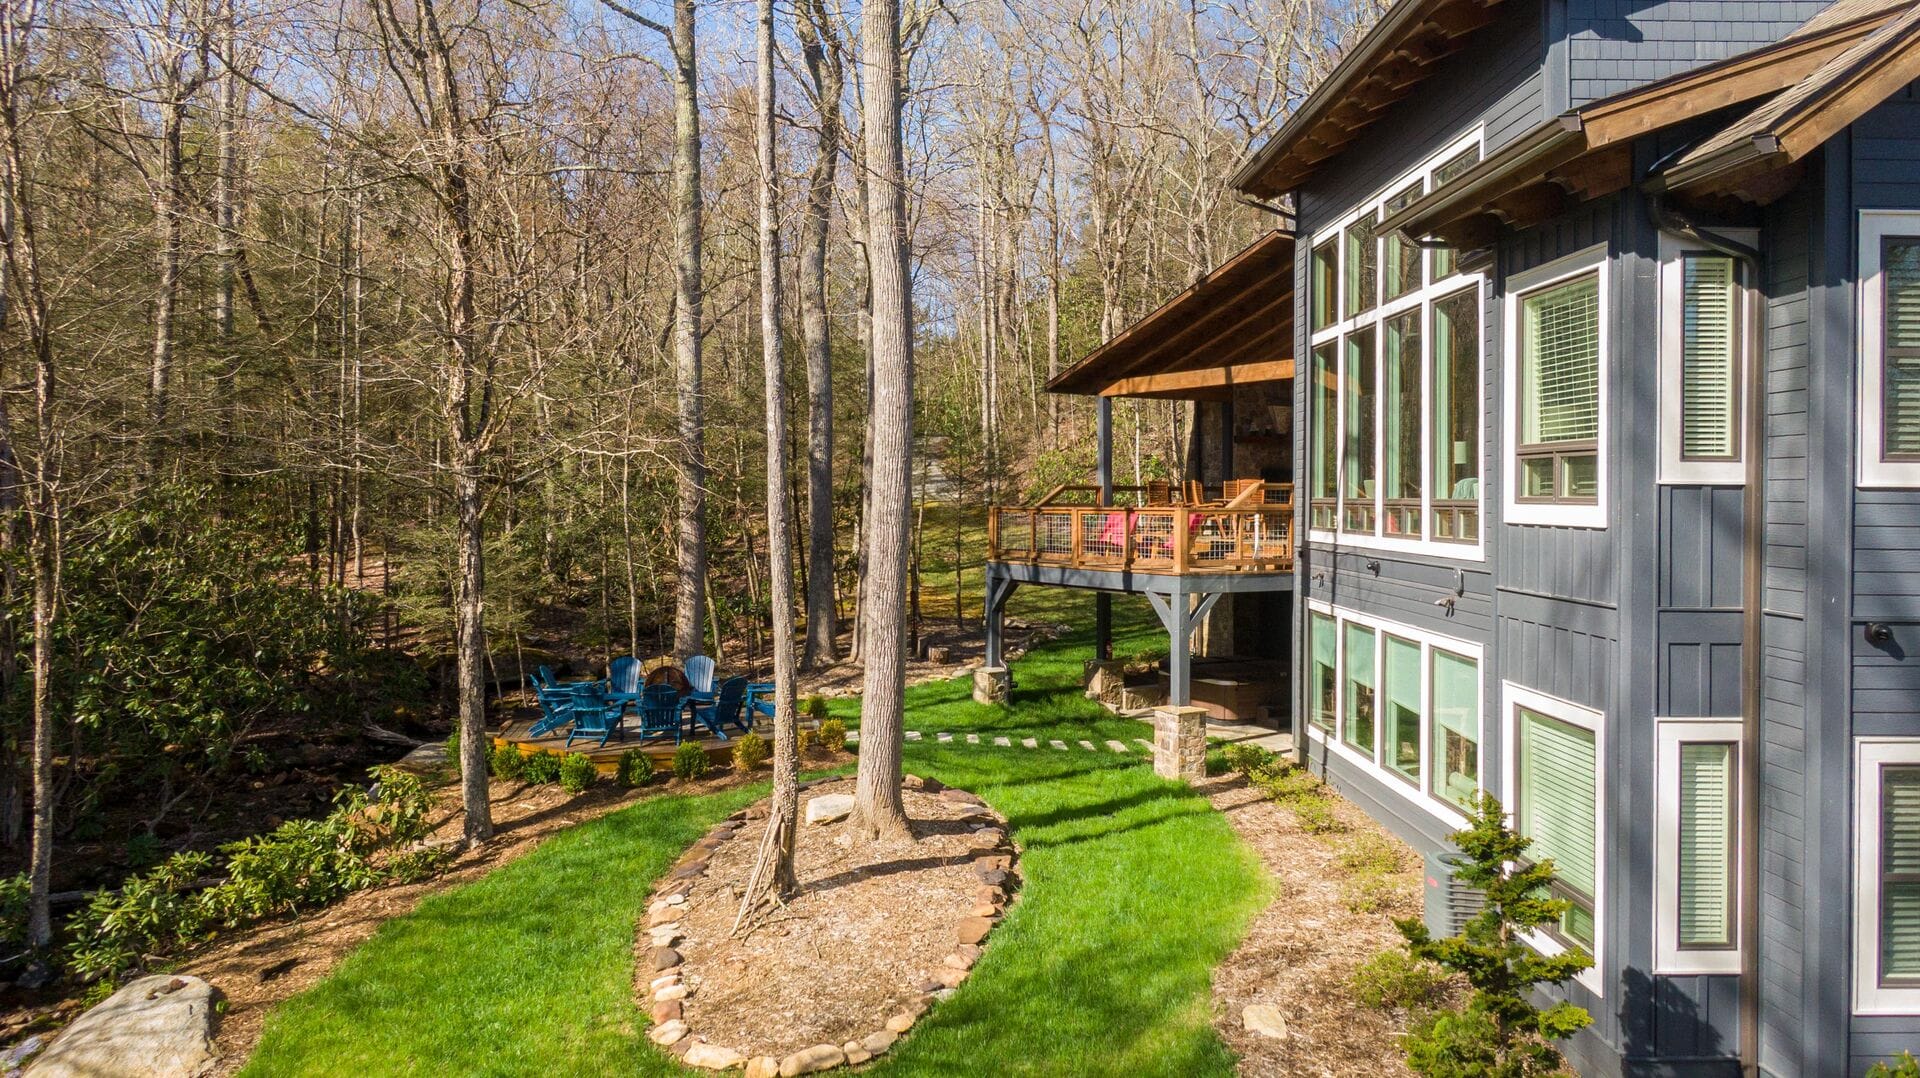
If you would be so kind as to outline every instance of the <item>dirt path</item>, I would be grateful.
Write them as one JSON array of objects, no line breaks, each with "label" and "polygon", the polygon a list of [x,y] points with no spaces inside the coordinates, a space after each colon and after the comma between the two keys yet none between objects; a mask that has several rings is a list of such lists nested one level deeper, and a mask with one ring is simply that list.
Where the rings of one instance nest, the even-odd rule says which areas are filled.
[{"label": "dirt path", "polygon": [[[1355,913],[1339,853],[1343,839],[1370,832],[1386,839],[1385,831],[1351,805],[1335,800],[1335,812],[1350,830],[1346,835],[1319,836],[1304,831],[1291,810],[1269,800],[1237,774],[1210,779],[1203,789],[1276,878],[1274,902],[1255,919],[1241,945],[1214,972],[1215,1027],[1240,1058],[1239,1073],[1250,1076],[1409,1075],[1398,1046],[1401,1032],[1390,1013],[1360,1006],[1348,986],[1353,970],[1376,953],[1402,943],[1391,918],[1418,915],[1420,898],[1418,873],[1406,870],[1393,875],[1381,910]],[[1252,1003],[1276,1005],[1286,1022],[1286,1036],[1280,1040],[1246,1029],[1241,1012]],[[1417,865],[1412,851],[1394,842],[1403,854],[1403,870]]]}]

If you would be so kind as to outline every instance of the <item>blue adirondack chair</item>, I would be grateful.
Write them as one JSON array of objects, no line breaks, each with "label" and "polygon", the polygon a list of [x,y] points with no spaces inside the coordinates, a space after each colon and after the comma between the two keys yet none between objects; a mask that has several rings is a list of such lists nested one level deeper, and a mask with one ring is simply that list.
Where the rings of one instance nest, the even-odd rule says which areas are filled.
[{"label": "blue adirondack chair", "polygon": [[624,705],[639,703],[642,675],[639,661],[631,656],[623,656],[613,659],[610,665],[607,690],[609,699]]},{"label": "blue adirondack chair", "polygon": [[598,684],[589,682],[570,684],[557,682],[548,666],[542,665],[528,678],[543,716],[530,727],[528,735],[537,737],[558,730],[573,720],[572,710],[580,691],[598,689]]},{"label": "blue adirondack chair", "polygon": [[659,736],[672,736],[676,746],[681,742],[684,730],[682,700],[677,690],[671,685],[646,686],[639,699],[640,736],[642,740]]},{"label": "blue adirondack chair", "polygon": [[572,710],[573,724],[568,733],[566,746],[570,747],[573,740],[598,738],[597,745],[602,748],[611,736],[618,732],[626,704],[610,700],[604,692],[579,693]]},{"label": "blue adirondack chair", "polygon": [[774,718],[776,709],[775,693],[776,685],[772,682],[749,683],[745,691],[745,706],[750,723],[758,720],[755,716],[764,716],[770,721]]},{"label": "blue adirondack chair", "polygon": [[734,677],[724,682],[711,702],[692,701],[693,717],[722,740],[728,740],[724,727],[731,725],[743,732],[751,728],[750,719],[743,722],[745,694],[747,683],[745,677]]},{"label": "blue adirondack chair", "polygon": [[700,703],[711,702],[714,698],[714,687],[715,665],[712,659],[703,655],[695,655],[686,660],[683,670],[691,688],[690,699]]}]

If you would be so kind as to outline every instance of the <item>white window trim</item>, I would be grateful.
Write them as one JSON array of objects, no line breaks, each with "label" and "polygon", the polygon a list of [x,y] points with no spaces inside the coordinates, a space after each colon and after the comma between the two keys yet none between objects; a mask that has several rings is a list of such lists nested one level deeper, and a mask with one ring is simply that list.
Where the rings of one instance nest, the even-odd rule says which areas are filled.
[{"label": "white window trim", "polygon": [[1920,210],[1861,210],[1859,225],[1858,272],[1859,313],[1858,482],[1862,488],[1920,488],[1920,461],[1886,461],[1881,456],[1884,439],[1882,399],[1884,382],[1883,331],[1884,291],[1881,274],[1881,243],[1887,235],[1920,235]]},{"label": "white window trim", "polygon": [[1920,988],[1891,988],[1880,986],[1878,931],[1880,908],[1880,822],[1881,770],[1886,764],[1920,764],[1920,738],[1873,738],[1856,738],[1853,818],[1855,841],[1854,854],[1853,1013],[1864,1015],[1920,1015]]},{"label": "white window trim", "polygon": [[[1328,734],[1310,721],[1304,724],[1309,738],[1343,760],[1366,771],[1378,783],[1454,830],[1468,826],[1466,816],[1432,790],[1435,771],[1432,751],[1432,653],[1439,649],[1473,660],[1476,665],[1477,752],[1480,772],[1476,779],[1476,796],[1486,789],[1486,703],[1484,646],[1316,600],[1308,601],[1308,610],[1332,617],[1336,636],[1334,730]],[[1384,765],[1384,725],[1376,711],[1374,751],[1370,757],[1344,741],[1346,671],[1344,633],[1348,622],[1375,631],[1375,692],[1377,701],[1384,692],[1385,633],[1421,645],[1421,771],[1417,785],[1409,782],[1404,774]]]},{"label": "white window trim", "polygon": [[[1753,402],[1746,399],[1748,364],[1754,361],[1756,342],[1750,339],[1754,290],[1752,281],[1737,282],[1735,339],[1738,343],[1734,374],[1734,392],[1736,401],[1735,456],[1731,461],[1685,460],[1682,451],[1682,383],[1684,255],[1717,252],[1684,238],[1663,232],[1660,237],[1660,283],[1659,320],[1660,444],[1659,483],[1671,485],[1745,485],[1745,417]],[[1759,244],[1758,229],[1723,230],[1724,237],[1752,248]],[[1751,268],[1741,262],[1742,272]]]},{"label": "white window trim", "polygon": [[[1611,276],[1607,245],[1602,243],[1515,276],[1508,283],[1503,306],[1505,351],[1502,419],[1504,523],[1606,529],[1609,504],[1610,400],[1610,354]],[[1519,501],[1517,493],[1519,468],[1517,460],[1519,392],[1519,311],[1527,296],[1587,273],[1596,273],[1598,282],[1599,410],[1596,469],[1597,499],[1594,504],[1560,504]]]},{"label": "white window trim", "polygon": [[[1740,910],[1743,843],[1739,840],[1737,814],[1742,726],[1739,719],[1660,719],[1657,723],[1657,768],[1654,894],[1656,936],[1655,949],[1655,972],[1662,974],[1738,974],[1741,968]],[[1734,743],[1736,807],[1730,894],[1735,935],[1733,947],[1712,949],[1682,948],[1679,944],[1679,766],[1681,745],[1701,742]]]},{"label": "white window trim", "polygon": [[[1485,272],[1462,272],[1457,265],[1452,276],[1429,282],[1405,296],[1381,303],[1358,316],[1346,317],[1346,275],[1339,259],[1346,228],[1365,215],[1378,215],[1385,202],[1417,179],[1428,190],[1434,170],[1472,146],[1485,153],[1483,124],[1436,151],[1415,168],[1396,178],[1311,237],[1307,250],[1310,279],[1312,252],[1329,239],[1335,241],[1336,259],[1334,309],[1336,321],[1310,334],[1310,349],[1369,325],[1376,327],[1373,358],[1377,365],[1385,347],[1383,325],[1388,318],[1407,310],[1424,308],[1471,286],[1479,288],[1477,309],[1484,324],[1487,297]],[[1380,495],[1376,495],[1375,534],[1345,531],[1346,408],[1344,398],[1337,392],[1334,411],[1336,530],[1307,529],[1306,542],[1328,548],[1361,548],[1470,561],[1485,561],[1488,471],[1485,402],[1482,398],[1478,453],[1480,458],[1477,537],[1473,543],[1385,536]],[[1430,446],[1433,393],[1430,365],[1423,354],[1421,455],[1423,531],[1433,521]],[[1335,379],[1343,386],[1347,348],[1335,344]],[[1375,440],[1375,483],[1383,472],[1382,442]],[[1385,269],[1384,247],[1376,247],[1376,288]],[[1480,373],[1485,380],[1485,324],[1480,325]],[[1423,310],[1420,327],[1423,341],[1430,339],[1432,318]],[[1422,249],[1423,281],[1432,270],[1433,252]],[[1377,409],[1384,409],[1384,385],[1376,387]],[[1376,432],[1384,430],[1376,413]],[[1308,313],[1311,318],[1312,295],[1308,296]]]},{"label": "white window trim", "polygon": [[[1607,938],[1607,780],[1605,722],[1603,713],[1502,680],[1502,708],[1503,788],[1509,793],[1504,807],[1510,826],[1517,827],[1518,777],[1518,714],[1521,707],[1595,733],[1596,785],[1596,854],[1593,964],[1573,978],[1597,997],[1604,998],[1601,964],[1605,961]],[[1560,955],[1568,949],[1545,932],[1526,932],[1522,938],[1537,951],[1547,955]]]}]

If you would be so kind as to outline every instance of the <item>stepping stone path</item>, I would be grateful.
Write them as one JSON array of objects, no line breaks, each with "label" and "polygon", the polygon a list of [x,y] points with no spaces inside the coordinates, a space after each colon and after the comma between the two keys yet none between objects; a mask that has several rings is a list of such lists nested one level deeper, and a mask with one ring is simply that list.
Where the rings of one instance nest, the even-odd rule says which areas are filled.
[{"label": "stepping stone path", "polygon": [[1141,746],[1142,750],[1150,754],[1154,751],[1152,743],[1143,739],[1135,738],[1135,742]]},{"label": "stepping stone path", "polygon": [[980,738],[978,734],[970,733],[966,735],[966,740],[968,744],[980,744]]},{"label": "stepping stone path", "polygon": [[909,741],[919,741],[922,737],[921,732],[909,730],[905,732],[905,739]]},{"label": "stepping stone path", "polygon": [[1064,751],[1068,750],[1068,746],[1064,741],[1058,740],[1050,740],[1051,747],[1057,750]]},{"label": "stepping stone path", "polygon": [[1126,746],[1123,742],[1116,740],[1107,740],[1106,745],[1110,750],[1116,753],[1126,754],[1128,750]]},{"label": "stepping stone path", "polygon": [[999,736],[994,738],[994,744],[999,747],[1010,747],[1011,743],[1010,738],[1003,736]]},{"label": "stepping stone path", "polygon": [[1024,748],[1033,749],[1038,747],[1038,741],[1034,738],[1026,738],[1021,741]]},{"label": "stepping stone path", "polygon": [[939,732],[937,735],[937,741],[940,743],[949,743],[953,741],[953,734],[946,732]]},{"label": "stepping stone path", "polygon": [[1088,740],[1081,740],[1077,743],[1084,749],[1090,751],[1097,751],[1094,743]]},{"label": "stepping stone path", "polygon": [[[1114,753],[1131,756],[1132,751],[1125,741],[1117,739],[1104,739],[1104,747]],[[1091,740],[1077,739],[1077,745],[1083,750],[1097,752],[1101,750],[1102,745]],[[956,743],[956,735],[951,732],[936,732],[936,739],[939,744]],[[1014,743],[1010,736],[994,736],[991,743],[997,747],[1012,747]],[[1071,747],[1066,740],[1049,739],[1047,744],[1055,750],[1070,751]],[[1040,747],[1040,740],[1033,737],[1021,738],[1019,744],[1025,749],[1036,749]],[[983,737],[976,733],[968,733],[964,735],[965,743],[971,745],[985,745]],[[1136,738],[1132,741],[1139,746],[1141,751],[1151,755],[1153,751],[1152,742],[1142,738]],[[920,731],[904,731],[905,739],[909,741],[922,741],[924,736]],[[857,741],[858,733],[854,732],[849,739]]]}]

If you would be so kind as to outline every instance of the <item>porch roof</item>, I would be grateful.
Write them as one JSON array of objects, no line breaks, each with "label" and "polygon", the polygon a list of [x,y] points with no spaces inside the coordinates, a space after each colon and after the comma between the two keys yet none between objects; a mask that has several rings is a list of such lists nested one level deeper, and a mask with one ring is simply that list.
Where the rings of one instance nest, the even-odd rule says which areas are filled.
[{"label": "porch roof", "polygon": [[1294,237],[1275,229],[1050,380],[1048,391],[1087,395],[1226,400],[1236,386],[1289,379],[1293,374],[1292,339]]},{"label": "porch roof", "polygon": [[[1576,203],[1622,189],[1633,181],[1631,151],[1634,138],[1700,119],[1734,106],[1763,100],[1760,113],[1829,80],[1828,70],[1847,61],[1912,17],[1913,0],[1837,0],[1780,41],[1593,102],[1552,119],[1493,154],[1449,184],[1385,219],[1380,230],[1418,238],[1434,238],[1463,249],[1487,246],[1502,227],[1525,228],[1555,217]],[[1883,60],[1890,54],[1885,46],[1869,50]],[[1721,137],[1710,133],[1702,147]],[[1744,120],[1719,132],[1738,130]]]}]

